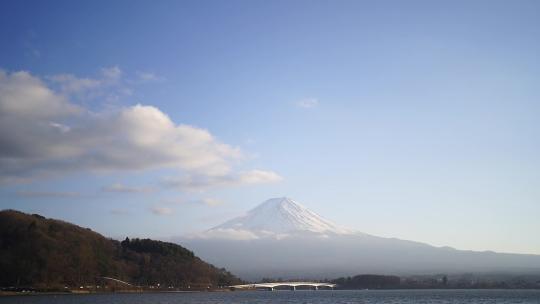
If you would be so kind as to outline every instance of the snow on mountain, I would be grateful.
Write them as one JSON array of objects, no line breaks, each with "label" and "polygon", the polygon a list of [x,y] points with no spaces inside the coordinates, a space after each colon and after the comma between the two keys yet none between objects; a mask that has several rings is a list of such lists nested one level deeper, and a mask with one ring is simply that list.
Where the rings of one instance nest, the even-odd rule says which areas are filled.
[{"label": "snow on mountain", "polygon": [[203,233],[203,237],[242,239],[252,239],[266,237],[283,238],[291,235],[306,234],[319,234],[323,236],[329,234],[348,234],[352,231],[341,227],[327,220],[293,200],[289,198],[284,197],[270,199],[257,206],[249,211],[244,215],[232,219]]}]

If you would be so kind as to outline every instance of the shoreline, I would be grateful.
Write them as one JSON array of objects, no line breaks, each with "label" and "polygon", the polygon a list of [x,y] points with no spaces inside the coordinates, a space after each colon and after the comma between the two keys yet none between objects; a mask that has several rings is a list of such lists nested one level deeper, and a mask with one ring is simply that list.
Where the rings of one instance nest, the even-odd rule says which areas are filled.
[{"label": "shoreline", "polygon": [[68,291],[64,292],[56,291],[27,291],[23,292],[11,291],[0,291],[0,297],[9,296],[28,296],[51,295],[90,295],[113,294],[139,294],[162,293],[192,293],[215,292],[230,292],[230,290],[181,290],[171,291],[165,290],[161,291],[149,290],[120,290],[118,291]]},{"label": "shoreline", "polygon": [[147,290],[141,291],[132,291],[126,290],[110,292],[42,292],[44,291],[36,292],[24,292],[0,291],[0,297],[23,296],[41,296],[45,295],[52,296],[67,296],[71,295],[75,296],[92,295],[129,294],[159,294],[166,293],[173,294],[175,293],[182,294],[215,292],[219,293],[228,292],[251,292],[255,291],[260,292],[266,292],[270,293],[275,292],[322,292],[329,291],[333,292],[352,291],[372,292],[375,291],[480,291],[478,290],[487,291],[538,291],[540,288],[526,288],[522,289],[514,288],[445,288],[425,288],[421,289],[401,288],[397,288],[395,289],[345,289],[323,290],[298,290],[294,291],[284,290],[269,291],[263,290],[239,290],[235,291],[219,289],[221,290],[203,290],[181,291],[151,291]]}]

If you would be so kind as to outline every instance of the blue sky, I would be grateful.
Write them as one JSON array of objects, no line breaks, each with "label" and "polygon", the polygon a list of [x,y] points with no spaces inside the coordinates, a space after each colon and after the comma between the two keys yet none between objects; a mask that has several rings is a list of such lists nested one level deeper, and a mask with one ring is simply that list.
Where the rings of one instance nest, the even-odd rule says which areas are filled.
[{"label": "blue sky", "polygon": [[0,206],[72,221],[112,237],[141,236],[164,239],[209,228],[271,197],[288,196],[338,223],[376,235],[401,238],[468,249],[540,254],[540,220],[540,90],[540,4],[536,1],[192,1],[121,1],[109,2],[37,1],[3,1],[0,5],[0,146]]}]

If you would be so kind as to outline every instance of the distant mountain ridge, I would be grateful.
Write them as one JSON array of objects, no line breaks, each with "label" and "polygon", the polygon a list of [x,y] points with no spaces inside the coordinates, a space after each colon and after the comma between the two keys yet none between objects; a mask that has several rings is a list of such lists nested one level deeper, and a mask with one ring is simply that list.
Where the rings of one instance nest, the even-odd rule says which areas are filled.
[{"label": "distant mountain ridge", "polygon": [[194,236],[177,239],[209,261],[222,265],[245,279],[260,279],[264,277],[305,278],[324,278],[355,275],[359,273],[394,274],[400,275],[444,273],[487,272],[540,273],[540,255],[515,254],[458,250],[448,247],[436,247],[422,243],[392,238],[383,238],[344,228],[325,219],[289,198],[274,198],[264,202],[242,215]]},{"label": "distant mountain ridge", "polygon": [[238,283],[239,279],[223,269],[219,269],[195,256],[192,251],[176,244],[146,239],[127,239],[121,242],[107,238],[87,228],[80,227],[66,222],[47,218],[36,214],[32,215],[12,210],[0,211],[0,287],[21,286],[64,290],[65,285],[71,288],[95,284],[96,280],[101,277],[113,277],[136,285],[145,286],[160,284],[164,286],[184,287],[219,286]]}]

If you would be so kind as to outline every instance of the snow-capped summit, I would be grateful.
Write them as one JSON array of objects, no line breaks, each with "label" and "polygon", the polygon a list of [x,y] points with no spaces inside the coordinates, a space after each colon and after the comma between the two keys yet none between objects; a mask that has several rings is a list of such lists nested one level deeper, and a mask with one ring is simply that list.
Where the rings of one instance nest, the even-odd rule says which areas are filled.
[{"label": "snow-capped summit", "polygon": [[314,212],[289,198],[284,197],[280,198],[273,198],[266,201],[249,211],[244,215],[232,219],[207,231],[207,234],[216,236],[220,234],[224,236],[225,232],[229,235],[236,232],[236,235],[241,235],[245,238],[255,238],[265,236],[271,236],[282,237],[295,234],[306,233],[325,234],[329,233],[338,234],[342,234],[349,233],[349,231],[323,218]]}]

